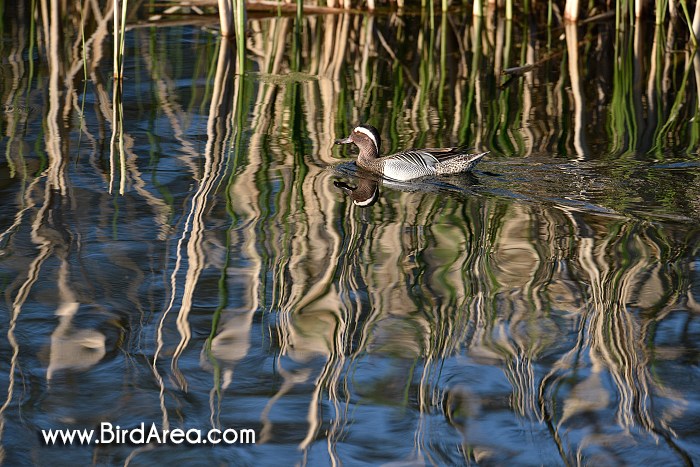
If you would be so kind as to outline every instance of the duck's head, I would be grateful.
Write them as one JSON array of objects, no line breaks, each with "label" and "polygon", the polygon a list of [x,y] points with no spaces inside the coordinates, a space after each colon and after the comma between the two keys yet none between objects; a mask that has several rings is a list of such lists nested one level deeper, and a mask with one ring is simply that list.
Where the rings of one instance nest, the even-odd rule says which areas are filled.
[{"label": "duck's head", "polygon": [[379,132],[374,126],[363,124],[354,128],[351,133],[347,138],[335,140],[335,144],[345,144],[352,143],[356,144],[362,153],[377,156],[379,155],[381,146],[381,140]]}]

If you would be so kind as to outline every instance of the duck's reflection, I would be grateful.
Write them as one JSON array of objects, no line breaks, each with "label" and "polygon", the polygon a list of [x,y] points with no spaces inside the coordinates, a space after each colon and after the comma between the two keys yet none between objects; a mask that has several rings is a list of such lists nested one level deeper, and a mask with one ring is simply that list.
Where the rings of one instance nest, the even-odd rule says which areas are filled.
[{"label": "duck's reflection", "polygon": [[334,186],[340,189],[351,198],[354,204],[361,207],[369,207],[376,203],[379,197],[379,184],[377,181],[363,178],[358,178],[355,186],[339,180],[334,180]]}]

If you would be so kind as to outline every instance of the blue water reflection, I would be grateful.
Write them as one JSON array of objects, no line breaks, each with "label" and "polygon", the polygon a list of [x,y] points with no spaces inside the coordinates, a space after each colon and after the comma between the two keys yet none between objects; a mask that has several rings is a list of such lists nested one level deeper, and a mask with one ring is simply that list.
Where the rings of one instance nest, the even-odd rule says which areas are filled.
[{"label": "blue water reflection", "polygon": [[[700,458],[696,315],[700,295],[699,264],[697,124],[688,117],[698,108],[692,86],[679,97],[670,89],[648,90],[680,104],[643,117],[645,131],[630,132],[629,106],[639,97],[626,95],[628,52],[604,44],[632,39],[601,23],[570,30],[550,55],[528,26],[456,15],[432,30],[420,17],[342,15],[307,17],[299,39],[289,18],[251,20],[244,69],[239,68],[236,46],[194,26],[135,28],[128,33],[123,92],[115,93],[109,61],[100,51],[112,50],[95,17],[88,21],[87,81],[83,90],[81,55],[65,49],[48,61],[43,44],[34,63],[28,60],[31,15],[20,9],[14,25],[3,30],[5,75],[0,172],[0,234],[1,334],[0,461],[8,465],[214,463],[239,465],[392,463],[516,465],[693,463]],[[334,148],[333,140],[361,120],[381,127],[387,150],[466,143],[493,151],[473,175],[427,180],[408,186],[387,183],[355,170],[352,150]],[[165,429],[254,429],[257,444],[201,446],[115,443],[68,447],[44,446],[41,429],[96,429],[106,422],[131,430],[143,423]],[[665,62],[667,79],[687,79],[695,62],[686,56]],[[503,86],[500,71],[519,64],[520,57],[543,64]],[[363,208],[347,187],[376,187],[376,200]],[[570,35],[585,33],[597,39],[584,48]],[[39,24],[38,45],[57,40]],[[660,70],[642,62],[645,84]],[[586,87],[576,70],[594,75]]]}]

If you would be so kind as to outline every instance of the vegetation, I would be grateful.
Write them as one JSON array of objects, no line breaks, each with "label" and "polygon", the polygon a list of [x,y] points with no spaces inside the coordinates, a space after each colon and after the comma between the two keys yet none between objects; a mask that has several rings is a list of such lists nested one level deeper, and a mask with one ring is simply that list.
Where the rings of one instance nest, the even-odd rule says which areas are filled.
[{"label": "vegetation", "polygon": [[[560,4],[511,3],[500,8],[453,5],[397,5],[384,13],[309,14],[316,5],[296,3],[291,16],[247,17],[241,3],[228,5],[224,16],[166,16],[152,4],[114,4],[39,2],[20,5],[14,21],[3,24],[22,40],[2,45],[7,66],[0,88],[7,193],[0,244],[11,260],[0,261],[8,313],[9,383],[0,419],[39,389],[20,367],[46,346],[46,380],[67,369],[88,369],[124,355],[146,356],[122,366],[126,374],[116,391],[143,387],[157,398],[159,415],[163,429],[183,419],[193,398],[200,413],[208,396],[211,426],[234,413],[227,390],[251,391],[261,441],[274,441],[274,409],[294,396],[294,408],[307,406],[299,446],[305,454],[321,438],[333,460],[342,461],[336,445],[351,437],[355,401],[412,407],[415,450],[441,456],[426,420],[445,421],[465,443],[430,462],[458,465],[487,452],[481,440],[469,445],[469,426],[494,411],[550,432],[536,450],[552,448],[566,465],[618,458],[617,445],[596,431],[578,432],[578,419],[592,420],[625,440],[664,446],[685,462],[688,389],[668,377],[696,353],[693,343],[677,344],[695,331],[700,194],[697,148],[700,141],[700,60],[690,46],[686,15],[654,15],[655,22],[637,19],[633,2],[620,2],[613,16],[594,1],[577,24],[566,24]],[[364,211],[346,200],[331,181],[349,175],[336,166],[349,159],[332,142],[360,121],[380,127],[386,152],[413,146],[472,145],[492,151],[476,181],[448,180],[425,192],[382,188],[383,201]],[[363,358],[385,358],[390,383],[357,389]],[[497,395],[477,385],[481,369],[504,375]],[[240,384],[245,362],[254,367],[253,391]],[[56,317],[25,315],[59,302]],[[108,447],[99,447],[92,462],[114,462]],[[605,408],[579,394],[605,395]],[[398,387],[399,398],[384,402],[385,392]],[[207,455],[230,455],[231,450],[211,450]],[[328,2],[323,8],[352,6]],[[98,309],[84,319],[87,306]]]}]

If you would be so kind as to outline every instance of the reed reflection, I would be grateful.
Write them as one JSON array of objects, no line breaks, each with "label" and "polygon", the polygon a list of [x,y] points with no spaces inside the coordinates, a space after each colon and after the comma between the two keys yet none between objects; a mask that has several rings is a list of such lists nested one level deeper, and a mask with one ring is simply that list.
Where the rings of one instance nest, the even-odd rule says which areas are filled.
[{"label": "reed reflection", "polygon": [[[12,271],[12,279],[5,286],[8,324],[7,339],[10,349],[7,396],[0,410],[0,460],[8,460],[5,446],[14,442],[5,438],[7,417],[13,418],[15,409],[22,404],[21,397],[31,376],[42,371],[33,365],[23,368],[22,362],[32,361],[36,347],[15,335],[18,330],[23,335],[23,311],[29,309],[30,317],[37,306],[36,296],[44,294],[42,306],[53,311],[58,323],[48,337],[44,326],[34,328],[30,334],[41,336],[48,345],[48,356],[45,368],[46,387],[55,383],[55,376],[64,371],[88,370],[98,364],[107,354],[107,337],[101,329],[81,328],[90,300],[82,287],[74,281],[85,276],[74,259],[84,253],[79,237],[75,208],[82,204],[71,184],[68,165],[70,149],[70,129],[63,118],[74,110],[74,78],[80,59],[71,56],[64,62],[61,12],[57,2],[50,4],[42,3],[45,12],[50,12],[38,30],[43,37],[46,54],[46,108],[37,111],[33,117],[40,116],[43,129],[42,164],[36,164],[36,155],[24,150],[24,144],[14,145],[13,140],[19,141],[31,135],[23,127],[12,123],[6,127],[10,143],[6,148],[13,178],[18,177],[22,180],[10,205],[17,208],[15,213],[3,212],[14,220],[0,235],[3,250],[16,259],[15,266],[4,260],[4,273]],[[23,98],[34,93],[33,68],[29,67],[29,80],[23,63],[10,69],[12,86],[5,88],[4,102],[24,102]],[[29,31],[25,27],[34,13],[20,6],[18,13],[18,37],[26,38]],[[24,55],[27,42],[20,39],[10,56],[16,59]],[[25,125],[31,125],[31,115],[27,111]],[[12,148],[23,148],[11,156]],[[102,310],[96,306],[98,317]],[[29,109],[28,103],[20,106]]]}]

